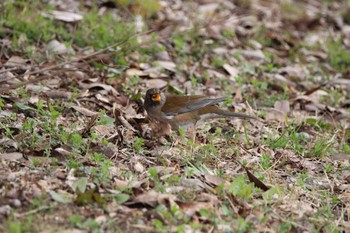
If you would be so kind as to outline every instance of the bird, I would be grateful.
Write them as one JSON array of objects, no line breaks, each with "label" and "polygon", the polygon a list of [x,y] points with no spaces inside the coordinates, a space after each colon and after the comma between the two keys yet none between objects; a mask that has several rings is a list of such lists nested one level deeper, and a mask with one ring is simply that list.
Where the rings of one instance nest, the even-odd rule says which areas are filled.
[{"label": "bird", "polygon": [[207,119],[233,117],[236,117],[246,119],[256,119],[255,117],[244,114],[229,111],[221,109],[215,105],[227,99],[226,97],[210,98],[204,95],[185,96],[175,95],[165,95],[161,89],[155,88],[151,88],[146,91],[144,102],[144,107],[153,126],[153,128],[156,128],[157,134],[168,134],[172,130],[178,130],[182,128],[186,130],[195,129],[197,123]]}]

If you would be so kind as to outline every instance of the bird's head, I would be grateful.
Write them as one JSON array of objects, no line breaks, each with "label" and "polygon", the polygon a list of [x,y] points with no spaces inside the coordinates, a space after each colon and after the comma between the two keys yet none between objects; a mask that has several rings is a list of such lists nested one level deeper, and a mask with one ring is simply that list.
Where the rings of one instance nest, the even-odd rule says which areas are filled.
[{"label": "bird's head", "polygon": [[164,94],[160,89],[156,88],[152,88],[146,91],[144,106],[146,110],[146,111],[150,111],[160,109],[164,106],[166,99],[165,95]]}]

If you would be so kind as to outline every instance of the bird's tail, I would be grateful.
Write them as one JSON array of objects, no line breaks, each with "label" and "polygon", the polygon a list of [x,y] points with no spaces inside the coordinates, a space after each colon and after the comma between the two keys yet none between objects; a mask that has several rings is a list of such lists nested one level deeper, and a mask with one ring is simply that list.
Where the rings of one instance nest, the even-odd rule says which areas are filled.
[{"label": "bird's tail", "polygon": [[233,112],[222,110],[221,114],[228,117],[234,117],[246,119],[253,119],[257,120],[257,118],[255,117],[240,113]]},{"label": "bird's tail", "polygon": [[219,118],[230,117],[235,117],[245,119],[253,119],[258,120],[258,118],[244,114],[240,113],[232,112],[225,110],[223,110],[215,106],[209,106],[207,107],[199,110],[199,114],[201,115],[201,119]]}]

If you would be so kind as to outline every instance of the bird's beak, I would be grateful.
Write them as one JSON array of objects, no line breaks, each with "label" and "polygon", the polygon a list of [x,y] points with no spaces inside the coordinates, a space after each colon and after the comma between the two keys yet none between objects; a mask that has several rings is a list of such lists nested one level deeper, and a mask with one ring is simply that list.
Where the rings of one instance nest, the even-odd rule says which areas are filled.
[{"label": "bird's beak", "polygon": [[160,94],[159,93],[155,93],[157,94],[152,95],[152,100],[158,102],[160,102],[161,98]]}]

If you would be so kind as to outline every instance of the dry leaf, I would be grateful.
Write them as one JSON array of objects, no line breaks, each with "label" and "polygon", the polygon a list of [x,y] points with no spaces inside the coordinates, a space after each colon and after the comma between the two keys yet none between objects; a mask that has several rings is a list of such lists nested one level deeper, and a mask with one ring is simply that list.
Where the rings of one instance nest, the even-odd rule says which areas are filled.
[{"label": "dry leaf", "polygon": [[153,190],[151,190],[147,192],[139,195],[134,198],[131,202],[127,203],[127,205],[139,204],[143,204],[153,207],[157,206],[159,204],[164,204],[164,200],[173,201],[176,199],[176,196],[171,194],[165,194],[159,193]]},{"label": "dry leaf", "polygon": [[236,78],[239,73],[238,69],[228,64],[224,64],[223,67],[230,75],[232,78]]},{"label": "dry leaf", "polygon": [[210,211],[213,209],[213,204],[210,202],[182,202],[176,201],[177,205],[181,208],[188,217],[191,217],[197,213],[199,213],[200,210],[203,209]]},{"label": "dry leaf", "polygon": [[82,114],[86,116],[90,117],[94,116],[98,114],[98,112],[95,112],[83,107],[77,106],[72,106],[73,109]]},{"label": "dry leaf", "polygon": [[140,173],[143,173],[145,170],[144,166],[139,162],[136,162],[134,165],[135,172],[136,171]]},{"label": "dry leaf", "polygon": [[331,156],[331,159],[338,161],[342,161],[346,160],[350,161],[350,154],[340,153],[336,154],[335,154]]},{"label": "dry leaf", "polygon": [[269,187],[268,187],[261,181],[250,172],[249,169],[239,162],[238,162],[245,170],[250,181],[251,182],[257,187],[264,191],[270,190],[269,189]]},{"label": "dry leaf", "polygon": [[168,61],[155,61],[154,63],[159,67],[160,67],[173,72],[176,72],[176,64],[174,62]]},{"label": "dry leaf", "polygon": [[264,60],[265,58],[265,57],[264,53],[260,50],[243,50],[242,53],[242,55],[246,57],[247,59]]},{"label": "dry leaf", "polygon": [[145,72],[141,70],[133,68],[129,69],[126,70],[126,75],[130,77],[135,76],[145,76],[149,75]]},{"label": "dry leaf", "polygon": [[66,22],[70,22],[69,23],[81,21],[83,18],[83,16],[79,14],[71,12],[65,11],[52,11],[48,12],[42,12],[42,15],[45,17],[52,18]]},{"label": "dry leaf", "polygon": [[64,90],[66,91],[60,90],[50,90],[45,92],[45,95],[52,99],[71,99],[72,95],[72,93],[68,91]]},{"label": "dry leaf", "polygon": [[266,110],[266,121],[276,120],[280,122],[284,122],[285,121],[285,117],[286,115],[282,112],[275,109],[270,108]]},{"label": "dry leaf", "polygon": [[207,173],[207,174],[204,175],[205,179],[207,182],[216,186],[220,185],[221,184],[225,184],[226,182],[226,180],[215,175],[212,175]]},{"label": "dry leaf", "polygon": [[13,152],[11,153],[4,153],[0,154],[0,159],[6,160],[9,161],[15,161],[19,160],[23,158],[23,154],[18,152]]},{"label": "dry leaf", "polygon": [[152,79],[141,81],[144,83],[146,83],[147,87],[152,88],[161,88],[167,85],[167,82],[161,79],[159,79],[155,78],[157,79]]},{"label": "dry leaf", "polygon": [[61,54],[60,55],[73,52],[73,50],[68,48],[67,48],[65,44],[60,42],[56,40],[53,40],[49,42],[47,46],[47,49],[49,53],[57,54]]},{"label": "dry leaf", "polygon": [[274,105],[274,108],[279,111],[285,114],[288,114],[290,111],[290,104],[288,100],[284,100],[280,101],[276,101]]}]

